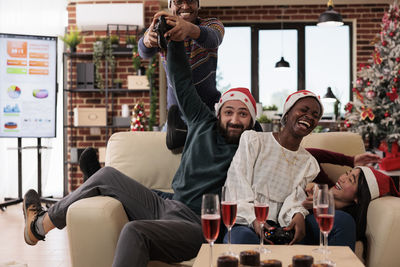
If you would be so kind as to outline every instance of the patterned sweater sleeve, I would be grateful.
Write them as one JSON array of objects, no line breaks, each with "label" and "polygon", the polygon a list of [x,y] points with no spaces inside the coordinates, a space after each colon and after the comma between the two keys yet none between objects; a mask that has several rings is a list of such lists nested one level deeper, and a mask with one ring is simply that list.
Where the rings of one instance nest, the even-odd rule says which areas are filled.
[{"label": "patterned sweater sleeve", "polygon": [[[158,49],[157,47],[147,48],[144,44],[144,37],[142,37],[139,39],[138,46],[138,51],[141,58],[146,59],[152,58],[158,51]],[[145,36],[147,34],[148,30],[145,32]]]},{"label": "patterned sweater sleeve", "polygon": [[195,40],[197,44],[203,48],[210,49],[214,48],[218,48],[219,46],[222,42],[224,35],[224,27],[222,23],[218,20],[214,18],[209,18],[211,19],[206,19],[201,22],[199,26],[200,30],[200,34],[199,38]]},{"label": "patterned sweater sleeve", "polygon": [[249,225],[255,220],[255,218],[253,207],[253,202],[254,196],[252,187],[254,166],[260,147],[260,143],[255,131],[245,131],[240,138],[239,146],[229,168],[225,185],[227,187],[229,192],[236,192],[236,197],[238,205],[236,224]]}]

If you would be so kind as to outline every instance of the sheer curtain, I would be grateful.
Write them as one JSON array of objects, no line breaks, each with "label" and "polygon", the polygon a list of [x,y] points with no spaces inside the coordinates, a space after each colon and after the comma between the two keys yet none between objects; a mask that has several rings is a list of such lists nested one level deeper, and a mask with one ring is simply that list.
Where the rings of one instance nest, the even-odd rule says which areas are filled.
[{"label": "sheer curtain", "polygon": [[[63,35],[68,22],[67,11],[67,0],[0,0],[0,33],[7,33],[56,36]],[[52,148],[42,150],[42,192],[44,196],[52,195],[57,197],[61,197],[63,193],[63,125],[62,62],[63,43],[59,40],[58,45],[58,59],[57,63],[58,69],[57,76],[58,84],[57,107],[57,138],[42,138],[42,146],[47,146]],[[4,197],[17,197],[18,193],[17,150],[17,138],[8,139],[0,138],[0,202],[2,202]],[[37,149],[27,150],[22,151],[22,178],[23,182],[22,193],[26,192],[30,188],[37,189]],[[37,146],[37,139],[22,138],[22,146]]]}]

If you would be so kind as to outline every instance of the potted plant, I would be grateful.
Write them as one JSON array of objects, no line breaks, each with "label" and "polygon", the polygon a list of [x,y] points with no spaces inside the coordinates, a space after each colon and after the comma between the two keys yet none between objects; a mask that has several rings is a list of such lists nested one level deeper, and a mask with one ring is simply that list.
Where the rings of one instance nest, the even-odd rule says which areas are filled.
[{"label": "potted plant", "polygon": [[274,119],[276,115],[276,113],[278,109],[278,107],[274,104],[269,106],[264,106],[263,109],[263,115],[267,116],[268,118],[272,118]]},{"label": "potted plant", "polygon": [[101,73],[100,70],[102,63],[102,59],[104,55],[104,46],[105,40],[103,39],[98,38],[93,44],[93,60],[95,67],[95,81],[96,87],[100,89],[104,89],[104,81]]},{"label": "potted plant", "polygon": [[137,43],[136,36],[132,35],[130,35],[126,37],[126,47],[130,49],[133,49],[136,45],[137,47]]},{"label": "potted plant", "polygon": [[270,132],[274,129],[273,128],[272,120],[265,115],[263,113],[257,120],[260,124],[264,132]]},{"label": "potted plant", "polygon": [[72,53],[76,52],[76,49],[77,45],[81,43],[82,41],[81,31],[76,27],[72,27],[69,32],[67,32],[64,36],[60,36],[60,39],[70,48],[70,52]]},{"label": "potted plant", "polygon": [[123,80],[118,78],[114,80],[114,84],[115,88],[119,89],[122,88]]},{"label": "potted plant", "polygon": [[119,37],[115,35],[111,35],[110,38],[111,46],[114,50],[115,49],[119,47]]}]

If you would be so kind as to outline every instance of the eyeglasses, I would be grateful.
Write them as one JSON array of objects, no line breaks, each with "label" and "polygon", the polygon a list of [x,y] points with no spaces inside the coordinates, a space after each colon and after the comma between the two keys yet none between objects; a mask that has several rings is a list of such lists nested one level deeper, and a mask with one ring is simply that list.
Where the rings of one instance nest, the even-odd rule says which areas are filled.
[{"label": "eyeglasses", "polygon": [[194,5],[192,4],[197,3],[197,0],[173,0],[174,5],[177,6],[182,6],[185,1],[187,5]]}]

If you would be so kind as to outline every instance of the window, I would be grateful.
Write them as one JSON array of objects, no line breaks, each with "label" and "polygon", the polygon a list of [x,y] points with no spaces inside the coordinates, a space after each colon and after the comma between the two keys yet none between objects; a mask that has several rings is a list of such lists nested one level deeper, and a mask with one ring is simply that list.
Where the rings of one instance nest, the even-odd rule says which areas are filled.
[{"label": "window", "polygon": [[250,27],[226,27],[225,32],[224,39],[219,49],[217,73],[217,87],[219,91],[224,92],[231,88],[242,87],[250,88],[251,82],[251,36]]},{"label": "window", "polygon": [[[242,25],[226,25],[224,40],[219,50],[217,77],[218,89],[222,91],[232,87],[242,86],[250,88],[256,100],[266,106],[274,104],[281,110],[286,96],[293,91],[304,89],[311,90],[322,97],[330,86],[333,92],[342,104],[342,114],[345,103],[349,102],[351,91],[351,72],[352,58],[351,24],[348,23],[342,27],[328,28],[317,27],[312,23],[284,23],[283,32],[280,23],[270,24]],[[275,64],[283,56],[290,64],[291,69],[279,70],[275,69]],[[325,106],[325,114],[333,112],[333,107]]]}]

